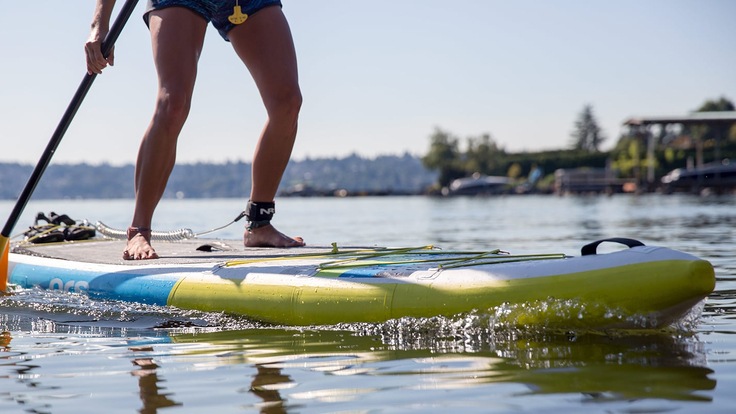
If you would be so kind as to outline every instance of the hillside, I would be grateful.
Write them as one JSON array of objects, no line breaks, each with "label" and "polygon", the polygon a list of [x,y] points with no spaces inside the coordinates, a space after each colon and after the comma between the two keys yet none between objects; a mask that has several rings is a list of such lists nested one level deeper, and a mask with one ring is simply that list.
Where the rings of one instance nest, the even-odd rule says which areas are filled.
[{"label": "hillside", "polygon": [[[292,161],[285,172],[279,192],[283,195],[333,195],[337,189],[344,195],[367,194],[419,194],[436,180],[436,174],[425,169],[418,157],[406,154],[401,156],[381,156],[369,159],[354,155],[343,158],[320,158]],[[134,166],[92,165],[82,163],[78,164],[53,164],[48,167],[33,195],[33,199],[55,199],[72,198],[91,199],[134,198],[133,183]],[[251,185],[250,172],[251,164],[244,162],[229,162],[220,164],[199,163],[177,165],[173,171],[164,197],[215,198],[246,197]],[[0,163],[0,199],[16,199],[35,166],[15,163]]]}]

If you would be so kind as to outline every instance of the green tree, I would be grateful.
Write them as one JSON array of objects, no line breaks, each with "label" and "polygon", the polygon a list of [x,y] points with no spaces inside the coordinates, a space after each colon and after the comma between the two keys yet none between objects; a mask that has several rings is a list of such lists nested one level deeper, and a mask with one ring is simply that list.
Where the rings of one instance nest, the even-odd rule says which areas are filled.
[{"label": "green tree", "polygon": [[571,134],[571,145],[573,149],[591,152],[598,152],[601,143],[606,139],[593,113],[592,105],[586,103],[575,122],[574,130]]},{"label": "green tree", "polygon": [[721,97],[717,100],[707,100],[696,112],[726,111],[732,111],[736,110],[736,108],[733,103],[728,99],[724,97]]},{"label": "green tree", "polygon": [[[699,137],[704,140],[713,139],[719,140],[724,139],[732,141],[736,141],[736,125],[730,125],[725,124],[721,125],[708,127],[704,126],[696,126],[691,128],[689,132],[694,136]],[[723,96],[716,100],[708,100],[701,105],[695,112],[712,112],[735,111],[736,107],[732,101],[731,101]]]},{"label": "green tree", "polygon": [[469,174],[477,172],[482,174],[493,175],[493,171],[497,169],[501,163],[504,152],[491,137],[488,132],[478,137],[470,137],[467,141],[467,150],[465,154],[465,171]]},{"label": "green tree", "polygon": [[430,148],[428,152],[422,159],[423,164],[428,170],[438,171],[439,175],[438,182],[440,186],[447,186],[455,179],[465,176],[465,171],[462,167],[462,156],[459,148],[458,139],[447,132],[435,127],[435,130],[430,137]]},{"label": "green tree", "polygon": [[646,150],[644,137],[635,135],[622,135],[612,152],[612,156],[614,160],[612,164],[613,168],[617,169],[622,177],[633,178],[639,181],[642,175],[642,168],[646,162],[642,158]]}]

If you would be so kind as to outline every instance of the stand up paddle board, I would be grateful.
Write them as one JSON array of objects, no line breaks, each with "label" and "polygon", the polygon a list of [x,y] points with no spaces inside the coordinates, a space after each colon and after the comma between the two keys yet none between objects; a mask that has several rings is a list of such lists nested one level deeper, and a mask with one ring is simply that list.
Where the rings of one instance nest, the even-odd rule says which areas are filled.
[{"label": "stand up paddle board", "polygon": [[566,328],[656,328],[668,325],[688,312],[715,288],[715,274],[711,264],[692,255],[664,247],[646,246],[633,240],[615,239],[628,245],[626,249],[606,254],[597,254],[598,242],[586,246],[580,256],[571,257],[560,254],[514,255],[499,251],[444,251],[429,246],[417,248],[365,248],[311,247],[287,249],[261,248],[243,248],[240,241],[201,239],[155,243],[160,259],[143,261],[125,261],[121,259],[124,241],[95,240],[14,246],[9,256],[9,283],[23,289],[37,288],[63,291],[100,298],[244,315],[251,319],[279,325],[318,325],[363,322],[378,322],[405,317],[453,316],[469,312],[488,312],[503,306],[513,317],[513,323]]}]

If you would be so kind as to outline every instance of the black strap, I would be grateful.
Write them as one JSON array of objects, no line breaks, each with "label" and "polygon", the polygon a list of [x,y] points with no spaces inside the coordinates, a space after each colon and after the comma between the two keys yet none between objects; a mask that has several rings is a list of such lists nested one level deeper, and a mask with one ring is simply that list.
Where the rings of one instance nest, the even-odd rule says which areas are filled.
[{"label": "black strap", "polygon": [[606,242],[613,242],[623,244],[630,248],[641,246],[646,246],[641,242],[634,239],[615,237],[617,238],[609,238],[596,241],[586,245],[582,247],[581,252],[583,256],[589,255],[593,255],[597,254],[597,248],[601,243]]},{"label": "black strap", "polygon": [[275,212],[275,202],[257,202],[249,201],[245,211],[245,215],[249,221],[248,230],[265,226],[269,224]]},{"label": "black strap", "polygon": [[64,224],[68,226],[71,226],[76,224],[75,220],[70,218],[68,215],[64,214],[59,215],[54,212],[50,212],[49,216],[50,220],[50,224],[51,223],[59,225]]}]

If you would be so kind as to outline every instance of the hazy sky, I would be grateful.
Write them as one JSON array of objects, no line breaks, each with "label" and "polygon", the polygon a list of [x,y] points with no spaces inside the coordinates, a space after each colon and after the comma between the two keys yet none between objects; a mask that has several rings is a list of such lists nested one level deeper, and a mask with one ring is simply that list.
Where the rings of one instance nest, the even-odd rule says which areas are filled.
[{"label": "hazy sky", "polygon": [[[353,152],[367,156],[404,153],[424,154],[435,126],[463,138],[488,133],[509,151],[567,147],[574,121],[585,104],[591,104],[611,146],[618,137],[622,121],[633,115],[684,115],[707,100],[723,96],[736,101],[736,0],[517,1],[474,0],[459,2],[433,0],[373,1],[327,0],[284,0],[284,11],[290,22],[297,49],[304,103],[294,158],[348,155]],[[8,1],[0,14],[0,160],[36,164],[85,72],[83,44],[88,34],[94,1]],[[55,155],[54,162],[129,163],[135,159],[140,138],[150,118],[156,85],[148,32],[141,18],[145,0],[141,1],[116,46],[116,65],[98,77]],[[210,26],[202,58],[192,112],[179,141],[179,162],[249,160],[266,116],[252,80],[227,43]]]}]

